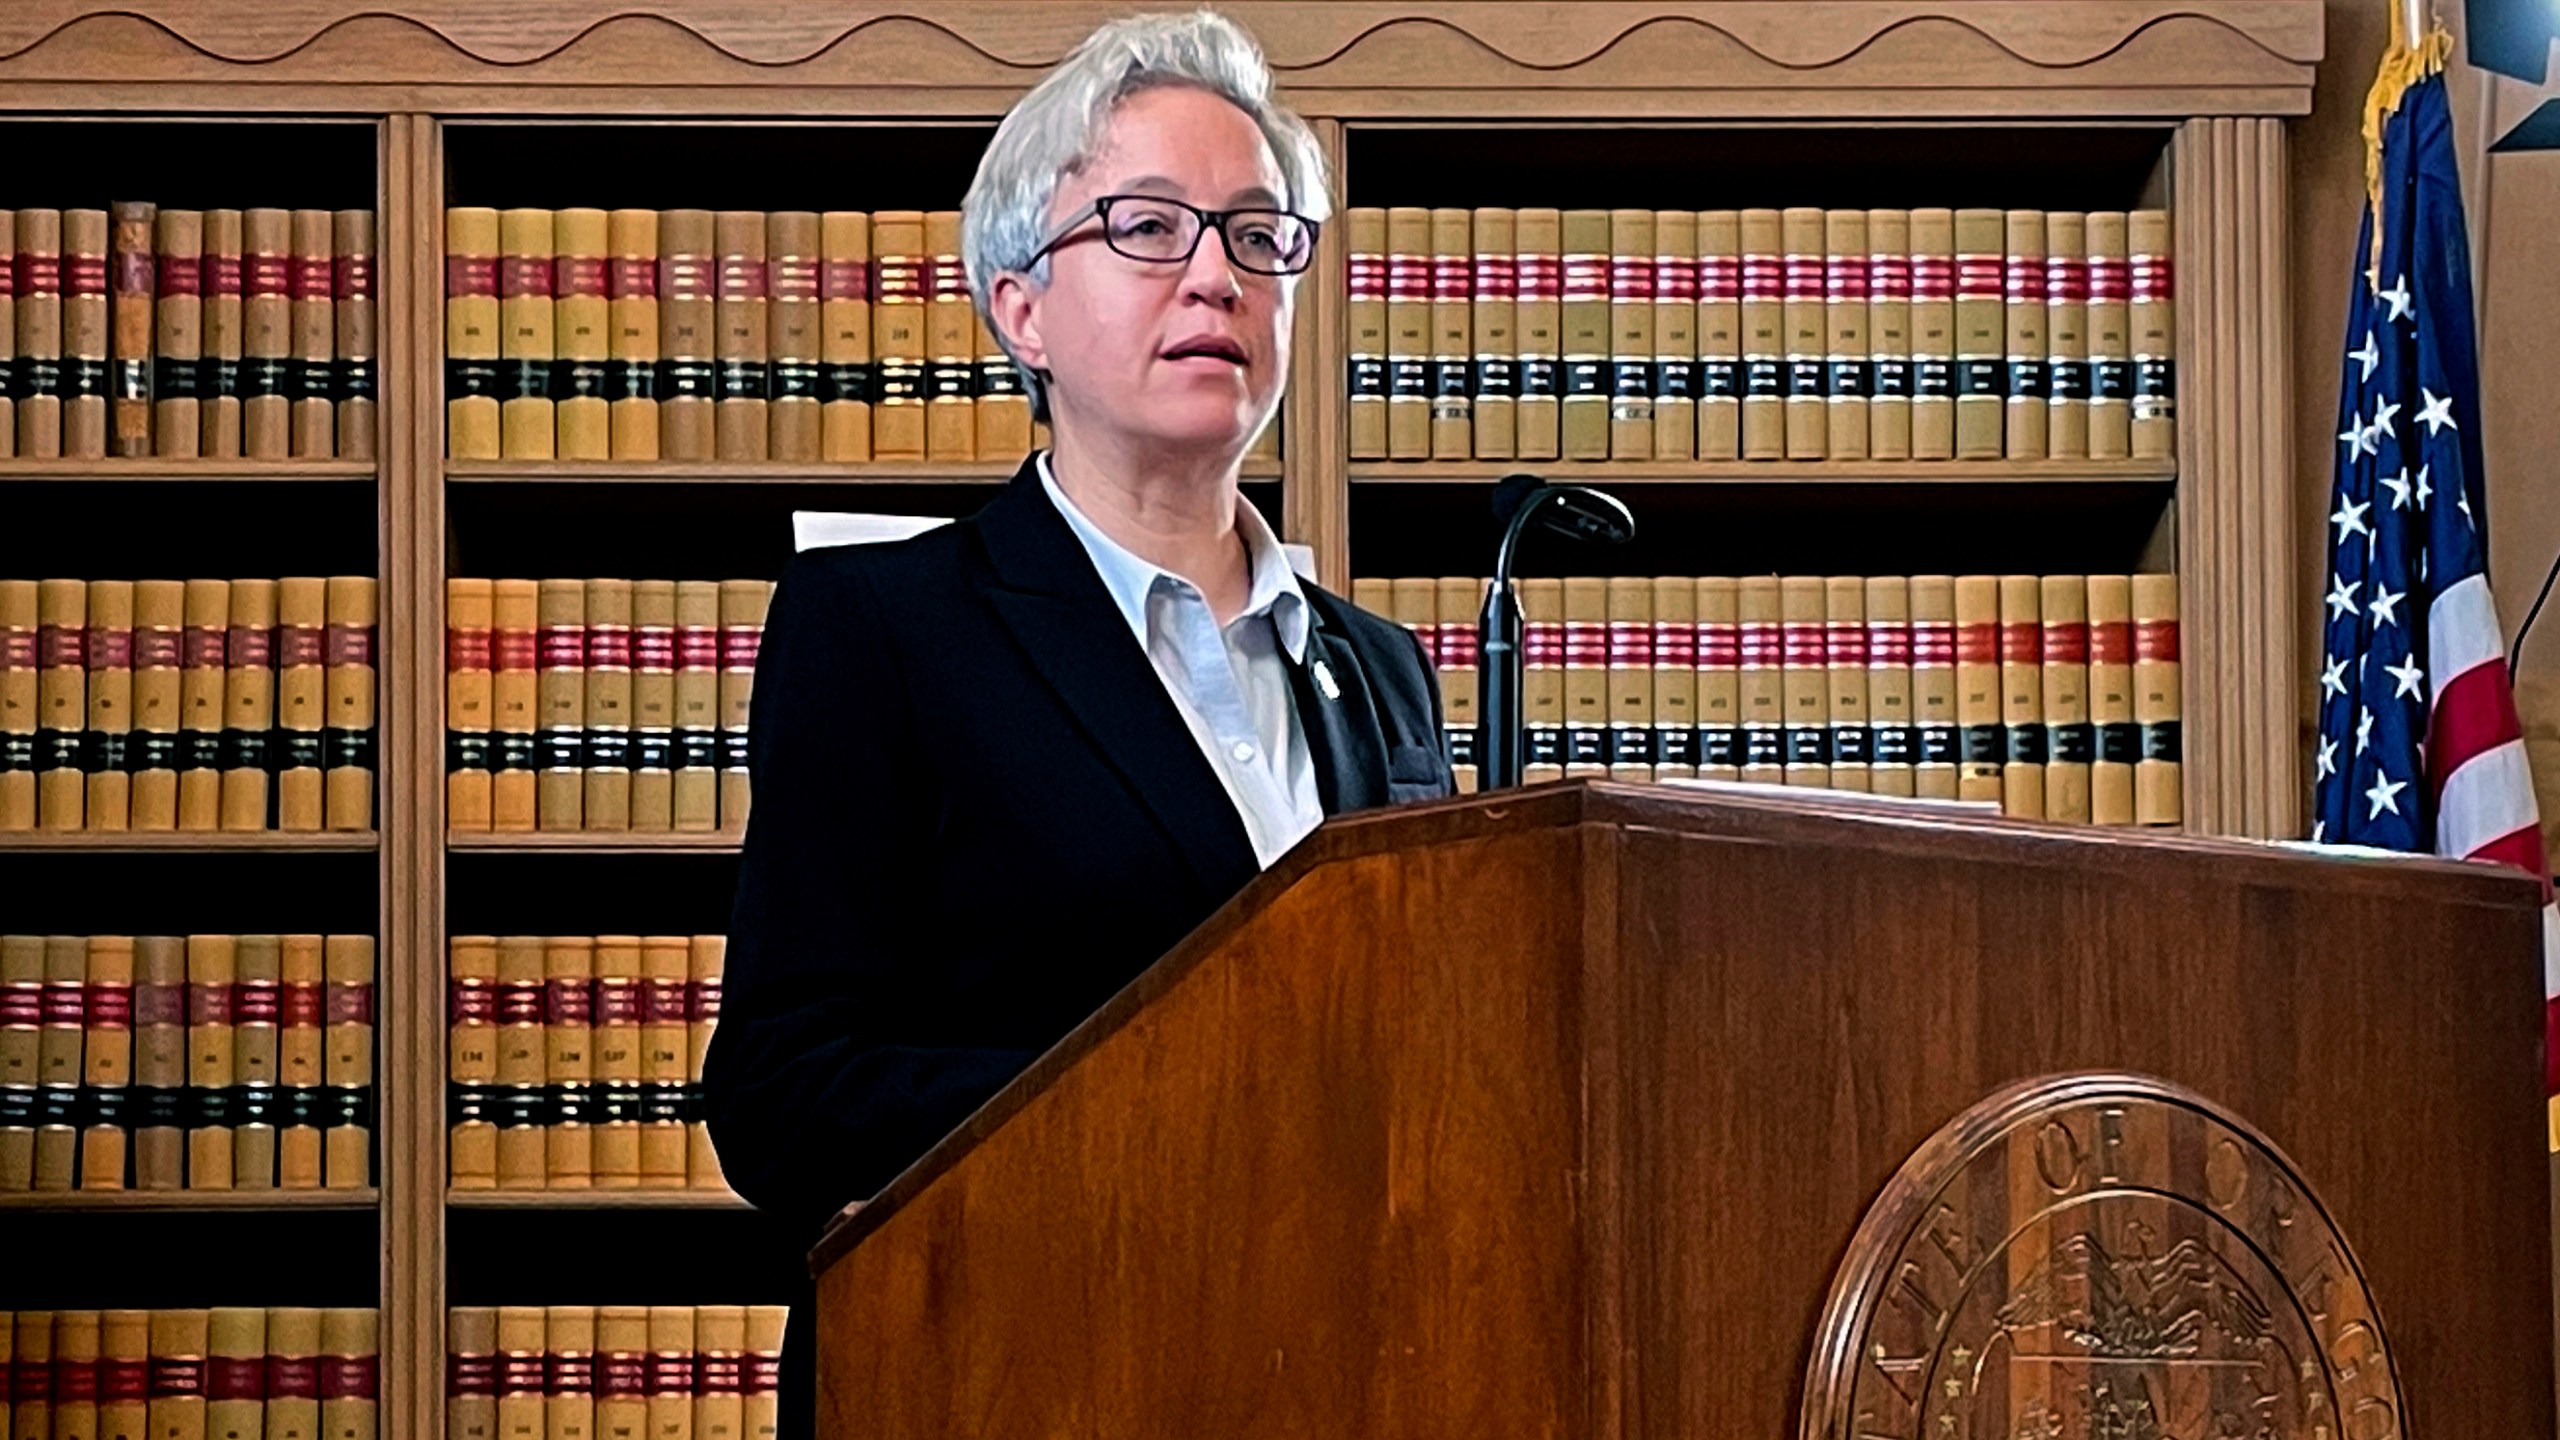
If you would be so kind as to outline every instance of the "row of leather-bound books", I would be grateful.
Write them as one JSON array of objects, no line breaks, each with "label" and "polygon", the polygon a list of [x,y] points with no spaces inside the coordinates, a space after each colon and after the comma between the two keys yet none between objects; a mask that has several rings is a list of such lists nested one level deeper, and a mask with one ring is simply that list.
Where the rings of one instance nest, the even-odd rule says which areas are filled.
[{"label": "row of leather-bound books", "polygon": [[746,734],[754,668],[773,583],[765,580],[453,579],[447,582],[448,825],[453,831],[710,831],[744,826],[748,807]]},{"label": "row of leather-bound books", "polygon": [[376,696],[373,645],[378,586],[371,576],[219,580],[0,580],[0,831],[32,829],[111,831],[365,830],[373,826]]},{"label": "row of leather-bound books", "polygon": [[375,943],[369,935],[48,935],[0,934],[0,1192],[340,1189],[370,1184],[373,1093]]},{"label": "row of leather-bound books", "polygon": [[1395,207],[1349,209],[1349,451],[1351,459],[2164,459],[2174,454],[2175,325],[2168,212],[2087,212],[1976,208],[1683,210]]},{"label": "row of leather-bound books", "polygon": [[0,1363],[10,1383],[0,1398],[0,1416],[12,1440],[372,1440],[377,1433],[378,1313],[372,1308],[216,1307],[169,1309],[26,1309],[0,1313]]},{"label": "row of leather-bound books", "polygon": [[376,344],[373,211],[263,208],[191,210],[122,201],[109,207],[0,211],[0,358],[0,454],[29,458],[372,458],[375,452]]},{"label": "row of leather-bound books", "polygon": [[720,1009],[727,940],[721,935],[461,936],[451,938],[448,969],[450,1186],[456,1190],[726,1190],[700,1111],[701,1064]]},{"label": "row of leather-bound books", "polygon": [[[2182,817],[2178,608],[2174,575],[1630,577],[1520,580],[1528,782],[1584,775],[1639,781],[1693,776],[1996,803],[2012,817],[2112,824],[2176,825]],[[1450,756],[1463,788],[1473,788],[1478,749],[1479,619],[1487,582],[1459,577],[1355,580],[1354,600],[1409,627],[1438,668]]]},{"label": "row of leather-bound books", "polygon": [[784,1305],[554,1305],[451,1308],[447,1320],[446,1440],[776,1440],[782,1350],[788,1312]]}]

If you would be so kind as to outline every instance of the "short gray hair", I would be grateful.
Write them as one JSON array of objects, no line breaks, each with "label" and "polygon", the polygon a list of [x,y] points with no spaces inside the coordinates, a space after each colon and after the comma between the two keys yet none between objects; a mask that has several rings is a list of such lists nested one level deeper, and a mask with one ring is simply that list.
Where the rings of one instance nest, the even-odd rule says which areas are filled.
[{"label": "short gray hair", "polygon": [[[1031,260],[1047,236],[1048,214],[1061,180],[1090,161],[1112,114],[1123,100],[1141,91],[1162,85],[1188,85],[1224,97],[1254,120],[1284,175],[1287,207],[1320,222],[1332,213],[1324,152],[1304,121],[1272,98],[1273,81],[1259,44],[1236,22],[1208,8],[1191,12],[1134,15],[1099,27],[1013,107],[1000,124],[963,202],[962,254],[978,313],[988,315],[991,280],[1001,271],[1027,272],[1039,285],[1048,283],[1048,260]],[[1016,356],[1015,362],[1038,417],[1047,419],[1045,382]],[[1010,357],[1012,347],[989,325]]]}]

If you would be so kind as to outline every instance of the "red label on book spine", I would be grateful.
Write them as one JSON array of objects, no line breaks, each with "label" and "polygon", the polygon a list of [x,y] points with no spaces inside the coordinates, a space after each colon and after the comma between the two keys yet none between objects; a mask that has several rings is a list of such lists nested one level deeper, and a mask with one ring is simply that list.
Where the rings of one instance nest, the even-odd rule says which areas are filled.
[{"label": "red label on book spine", "polygon": [[133,631],[133,665],[138,670],[177,668],[181,663],[182,655],[180,631],[167,627],[152,627]]},{"label": "red label on book spine", "polygon": [[1700,256],[1696,263],[1698,298],[1703,301],[1726,302],[1737,300],[1741,293],[1741,269],[1736,257],[1726,255]]},{"label": "red label on book spine", "polygon": [[2173,298],[2171,258],[2164,255],[2133,255],[2129,259],[2130,295],[2135,302],[2154,301],[2167,301]]},{"label": "red label on book spine", "polygon": [[2045,263],[2045,298],[2049,304],[2085,303],[2090,297],[2090,269],[2087,261],[2078,257],[2049,257]]},{"label": "red label on book spine", "polygon": [[1827,650],[1823,623],[1818,622],[1790,622],[1780,626],[1782,665],[1792,668],[1821,668],[1827,664]]},{"label": "red label on book spine", "polygon": [[1941,301],[1951,299],[1955,292],[1954,261],[1947,255],[1913,255],[1909,260],[1912,298],[1916,301]]},{"label": "red label on book spine", "polygon": [[1740,627],[1730,622],[1699,622],[1695,627],[1699,668],[1719,670],[1736,668],[1740,661]]},{"label": "red label on book spine", "polygon": [[1556,621],[1532,621],[1524,623],[1522,652],[1524,665],[1531,668],[1555,668],[1563,663],[1564,646],[1563,625]]},{"label": "red label on book spine", "polygon": [[243,289],[243,262],[238,254],[209,254],[203,257],[206,295],[214,297],[239,297]]},{"label": "red label on book spine", "polygon": [[1911,298],[1913,289],[1911,257],[1878,253],[1868,256],[1867,271],[1868,292],[1871,299],[1882,301],[1906,301]]},{"label": "red label on book spine", "polygon": [[1825,256],[1791,252],[1784,255],[1782,261],[1782,298],[1786,300],[1809,301],[1822,299],[1825,274]]},{"label": "red label on book spine", "polygon": [[677,668],[684,670],[716,670],[720,662],[720,632],[716,626],[678,626],[675,632],[676,658]]},{"label": "red label on book spine", "polygon": [[2178,621],[2173,620],[2136,621],[2134,625],[2134,655],[2138,660],[2158,662],[2174,662],[2180,658]]},{"label": "red label on book spine", "polygon": [[1566,620],[1562,627],[1562,662],[1569,667],[1605,667],[1608,662],[1608,645],[1607,628],[1604,622]]},{"label": "red label on book spine", "polygon": [[1653,663],[1657,669],[1689,669],[1696,667],[1698,656],[1698,632],[1694,623],[1656,621],[1652,626]]},{"label": "red label on book spine", "polygon": [[266,1357],[265,1380],[267,1399],[304,1399],[317,1397],[317,1363],[310,1357],[270,1355]]},{"label": "red label on book spine", "polygon": [[1349,298],[1356,300],[1384,299],[1387,293],[1387,261],[1380,253],[1354,252],[1349,255],[1347,265],[1347,286]]},{"label": "red label on book spine", "polygon": [[1517,273],[1513,256],[1479,253],[1472,257],[1471,270],[1472,291],[1475,298],[1489,300],[1506,300],[1514,297]]},{"label": "red label on book spine", "polygon": [[662,258],[659,268],[659,281],[663,297],[672,300],[705,299],[712,297],[712,268],[708,257],[696,254],[675,254]]},{"label": "red label on book spine", "polygon": [[1870,297],[1870,275],[1868,262],[1862,257],[1842,255],[1826,257],[1824,283],[1826,299],[1837,302],[1864,302]]},{"label": "red label on book spine", "polygon": [[1996,622],[1978,622],[1954,626],[1954,655],[1959,664],[1995,664],[2000,658],[2000,628]]},{"label": "red label on book spine", "polygon": [[66,256],[63,273],[65,294],[75,297],[89,297],[104,296],[108,289],[106,256],[98,255],[74,254]]},{"label": "red label on book spine", "polygon": [[1956,651],[1954,628],[1951,623],[1942,621],[1917,621],[1911,626],[1912,646],[1912,664],[1914,668],[1946,668],[1954,663]]},{"label": "red label on book spine", "polygon": [[785,255],[772,258],[768,269],[772,298],[781,301],[814,301],[821,298],[820,261],[814,256]]},{"label": "red label on book spine", "polygon": [[1470,257],[1463,255],[1434,255],[1430,262],[1431,298],[1435,301],[1462,301],[1470,299],[1472,272]]},{"label": "red label on book spine", "polygon": [[188,1019],[191,1025],[226,1025],[232,1023],[231,1009],[232,989],[231,985],[216,983],[194,983],[187,986],[189,1000]]},{"label": "red label on book spine", "polygon": [[554,1395],[585,1396],[594,1392],[595,1366],[591,1357],[583,1354],[555,1354],[546,1357],[546,1391]]},{"label": "red label on book spine", "polygon": [[764,260],[740,255],[721,255],[718,262],[718,298],[722,300],[750,300],[767,298],[767,268]]},{"label": "red label on book spine", "polygon": [[0,631],[0,669],[31,669],[37,667],[38,645],[36,630],[26,627],[13,627]]},{"label": "red label on book spine", "polygon": [[491,668],[491,632],[487,629],[453,627],[447,631],[446,661],[448,672],[487,671]]},{"label": "red label on book spine", "polygon": [[1954,293],[1958,299],[1993,300],[2002,299],[2005,257],[1997,254],[1960,253],[1954,259]]},{"label": "red label on book spine", "polygon": [[38,627],[37,636],[38,664],[44,668],[85,668],[85,631],[80,627],[45,624]]},{"label": "red label on book spine", "polygon": [[491,1396],[496,1395],[496,1364],[494,1356],[447,1354],[446,1384],[447,1394],[454,1397]]},{"label": "red label on book spine", "polygon": [[2043,257],[2012,254],[2006,258],[2004,269],[2004,294],[2007,301],[2014,303],[2041,302],[2045,297],[2047,279]]},{"label": "red label on book spine", "polygon": [[2089,647],[2091,663],[2128,665],[2132,659],[2132,627],[2128,621],[2094,623],[2089,626]]},{"label": "red label on book spine", "polygon": [[1826,622],[1824,639],[1828,666],[1838,668],[1864,667],[1868,659],[1866,628],[1861,622]]},{"label": "red label on book spine", "polygon": [[499,1024],[507,1026],[533,1027],[542,1023],[543,1007],[543,984],[538,981],[516,981],[500,980],[495,987],[496,1018]]},{"label": "red label on book spine", "polygon": [[1566,254],[1561,258],[1561,294],[1563,301],[1603,302],[1610,298],[1610,258],[1607,254],[1578,252]]},{"label": "red label on book spine", "polygon": [[763,626],[742,624],[722,626],[719,633],[722,669],[732,671],[752,671],[756,662]]},{"label": "red label on book spine", "polygon": [[1655,662],[1653,643],[1653,628],[1648,622],[1614,621],[1607,626],[1607,664],[1613,668],[1651,668]]},{"label": "red label on book spine", "polygon": [[2124,302],[2130,298],[2130,266],[2125,258],[2092,256],[2086,262],[2090,300],[2094,302]]},{"label": "red label on book spine", "polygon": [[1904,667],[1910,665],[1912,653],[1911,631],[1907,625],[1893,622],[1871,622],[1865,628],[1865,641],[1868,665],[1875,668]]},{"label": "red label on book spine", "polygon": [[632,631],[632,666],[637,671],[672,671],[675,660],[675,638],[673,628],[664,626],[640,626]]},{"label": "red label on book spine", "polygon": [[131,669],[133,662],[133,636],[131,630],[96,626],[87,628],[85,641],[89,668],[96,670]]},{"label": "red label on book spine", "polygon": [[685,980],[651,978],[644,982],[643,1017],[646,1024],[682,1024],[689,1019],[687,984]]},{"label": "red label on book spine", "polygon": [[546,298],[550,296],[552,261],[551,257],[507,255],[500,262],[499,293],[502,298]]},{"label": "red label on book spine", "polygon": [[190,668],[223,668],[227,662],[227,630],[221,627],[207,626],[187,626],[183,631],[184,664]]},{"label": "red label on book spine", "polygon": [[277,663],[281,669],[322,665],[324,661],[323,626],[281,625],[275,631]]},{"label": "red label on book spine", "polygon": [[594,1023],[601,1027],[638,1025],[642,1020],[644,1005],[640,983],[635,976],[598,977],[594,990]]},{"label": "red label on book spine", "polygon": [[98,1364],[99,1377],[99,1398],[106,1403],[126,1403],[146,1401],[149,1395],[149,1362],[145,1359],[102,1357]]},{"label": "red label on book spine", "polygon": [[85,1004],[84,988],[79,981],[47,982],[40,991],[41,1024],[77,1028],[83,1023]]},{"label": "red label on book spine", "polygon": [[652,1353],[648,1360],[648,1390],[651,1395],[679,1395],[692,1393],[694,1362],[690,1353]]},{"label": "red label on book spine", "polygon": [[378,1384],[378,1364],[375,1355],[325,1356],[318,1359],[320,1398],[370,1400],[376,1399]]},{"label": "red label on book spine", "polygon": [[282,1026],[299,1029],[316,1028],[322,1023],[323,1007],[323,987],[319,982],[295,981],[282,983],[279,990],[279,1018]]},{"label": "red label on book spine", "polygon": [[715,1022],[719,1017],[725,984],[721,978],[707,978],[689,982],[686,991],[687,1017],[689,1022],[697,1024]]},{"label": "red label on book spine", "polygon": [[627,626],[609,625],[588,625],[586,632],[586,665],[589,670],[628,670],[632,663],[632,636]]},{"label": "red label on book spine", "polygon": [[205,1388],[205,1362],[199,1357],[154,1356],[149,1359],[149,1394],[152,1399],[182,1399],[203,1396]]},{"label": "red label on book spine", "polygon": [[43,988],[39,982],[14,982],[0,987],[0,1028],[31,1029],[42,1024],[44,1007]]},{"label": "red label on book spine", "polygon": [[1480,664],[1480,645],[1476,624],[1471,621],[1441,623],[1437,626],[1436,641],[1433,651],[1439,665],[1445,667],[1465,667]]},{"label": "red label on book spine", "polygon": [[237,625],[228,628],[226,641],[227,663],[231,668],[253,668],[271,666],[273,657],[272,631],[262,627]]},{"label": "red label on book spine", "polygon": [[1429,257],[1414,253],[1392,252],[1385,257],[1385,295],[1391,300],[1426,300],[1430,298],[1430,278]]},{"label": "red label on book spine", "polygon": [[85,1024],[91,1030],[112,1032],[129,1030],[133,1022],[134,990],[129,983],[101,982],[88,985],[84,996]]},{"label": "red label on book spine", "polygon": [[370,666],[373,662],[373,631],[371,627],[347,624],[332,624],[325,627],[325,662],[331,666]]},{"label": "red label on book spine", "polygon": [[453,977],[448,984],[448,1017],[450,1026],[481,1025],[495,1024],[497,1016],[496,987],[491,980],[479,977]]},{"label": "red label on book spine", "polygon": [[1559,256],[1542,254],[1522,254],[1517,257],[1515,267],[1515,284],[1518,298],[1524,300],[1554,300],[1560,298],[1562,291],[1562,262]]},{"label": "red label on book spine", "polygon": [[864,301],[871,297],[871,267],[866,259],[827,259],[819,262],[820,294],[823,300]]},{"label": "red label on book spine", "polygon": [[244,1026],[258,1025],[274,1026],[280,1018],[279,982],[268,980],[246,980],[236,982],[233,988],[232,1006],[233,1024]]},{"label": "red label on book spine", "polygon": [[348,254],[334,257],[331,263],[330,284],[334,297],[339,300],[370,299],[374,292],[373,257],[368,254]]},{"label": "red label on book spine", "polygon": [[1766,622],[1743,622],[1736,627],[1738,634],[1737,661],[1739,668],[1749,670],[1766,670],[1779,668],[1782,662],[1781,626]]},{"label": "red label on book spine", "polygon": [[2088,660],[2090,629],[2085,623],[2060,622],[2045,624],[2042,628],[2041,651],[2043,662],[2059,664],[2085,664]]},{"label": "red label on book spine", "polygon": [[533,1352],[506,1352],[496,1359],[497,1385],[499,1394],[540,1394],[545,1387],[546,1367],[543,1355]]},{"label": "red label on book spine", "polygon": [[571,978],[558,978],[547,981],[543,989],[543,1020],[546,1025],[565,1025],[588,1026],[592,1020],[592,1000],[588,981]]},{"label": "red label on book spine", "polygon": [[2003,623],[1999,627],[2000,658],[2007,663],[2035,663],[2041,659],[2041,626],[2036,621]]},{"label": "red label on book spine", "polygon": [[93,1404],[98,1400],[98,1363],[89,1359],[68,1359],[57,1356],[51,1363],[52,1403],[56,1405]]},{"label": "red label on book spine", "polygon": [[749,1394],[768,1394],[778,1392],[780,1385],[781,1360],[777,1354],[751,1354],[746,1359],[746,1387]]},{"label": "red label on book spine", "polygon": [[1649,256],[1613,255],[1609,259],[1608,280],[1610,298],[1615,302],[1651,302],[1655,297],[1654,260]]},{"label": "red label on book spine", "polygon": [[207,1399],[215,1401],[238,1400],[264,1400],[265,1357],[213,1357],[207,1364]]},{"label": "red label on book spine", "polygon": [[319,301],[333,299],[334,261],[330,256],[290,256],[288,271],[288,289],[296,301]]},{"label": "red label on book spine", "polygon": [[543,669],[581,669],[585,663],[585,631],[583,626],[545,625],[538,630],[539,667]]},{"label": "red label on book spine", "polygon": [[631,1398],[643,1396],[646,1392],[647,1363],[644,1356],[636,1352],[602,1352],[597,1359],[597,1395],[608,1398]]},{"label": "red label on book spine", "polygon": [[658,262],[653,259],[632,257],[616,257],[609,262],[606,276],[607,296],[612,299],[656,299],[658,294]]},{"label": "red label on book spine", "polygon": [[560,256],[553,259],[552,292],[561,297],[599,297],[607,294],[605,262],[601,257],[585,256]]},{"label": "red label on book spine", "polygon": [[530,671],[537,668],[538,651],[535,633],[530,630],[503,628],[491,631],[494,654],[494,668],[499,671]]},{"label": "red label on book spine", "polygon": [[697,1357],[695,1379],[695,1394],[730,1394],[743,1392],[745,1378],[743,1356],[706,1351]]}]

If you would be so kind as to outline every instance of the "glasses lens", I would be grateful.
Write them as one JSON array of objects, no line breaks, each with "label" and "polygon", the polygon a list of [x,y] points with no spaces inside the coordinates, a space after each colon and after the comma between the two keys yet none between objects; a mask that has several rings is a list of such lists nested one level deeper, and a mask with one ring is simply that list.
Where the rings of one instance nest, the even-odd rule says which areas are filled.
[{"label": "glasses lens", "polygon": [[1232,213],[1225,224],[1233,257],[1244,268],[1272,274],[1292,273],[1304,269],[1312,255],[1313,234],[1307,221],[1293,213],[1274,210],[1251,210]]},{"label": "glasses lens", "polygon": [[1140,198],[1118,198],[1111,203],[1106,220],[1106,236],[1111,248],[1133,258],[1158,261],[1179,260],[1191,252],[1200,230],[1199,216],[1184,206],[1165,201]]}]

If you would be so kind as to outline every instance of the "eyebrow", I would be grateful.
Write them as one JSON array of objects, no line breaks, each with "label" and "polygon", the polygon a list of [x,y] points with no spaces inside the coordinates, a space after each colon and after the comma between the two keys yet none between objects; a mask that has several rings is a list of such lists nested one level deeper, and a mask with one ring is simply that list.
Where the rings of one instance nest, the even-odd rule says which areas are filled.
[{"label": "eyebrow", "polygon": [[[1148,175],[1128,180],[1114,188],[1118,191],[1159,194],[1178,199],[1183,188],[1179,182],[1161,175]],[[1282,198],[1267,188],[1258,185],[1233,193],[1227,200],[1227,206],[1279,206]]]}]

